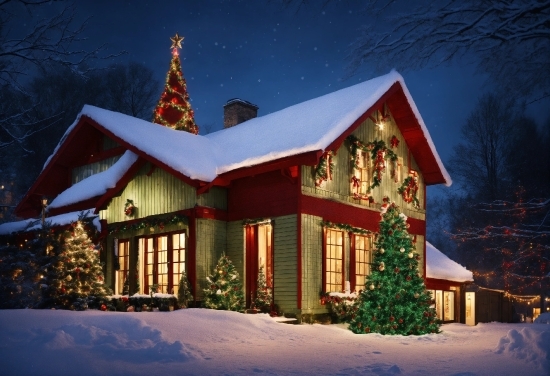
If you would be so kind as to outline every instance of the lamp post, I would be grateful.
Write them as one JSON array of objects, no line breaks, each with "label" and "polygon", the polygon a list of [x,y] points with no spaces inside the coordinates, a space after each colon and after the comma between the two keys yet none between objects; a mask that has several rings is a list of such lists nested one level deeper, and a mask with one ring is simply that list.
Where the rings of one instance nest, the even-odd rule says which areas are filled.
[{"label": "lamp post", "polygon": [[41,199],[42,207],[42,227],[44,227],[45,220],[45,216],[47,204],[47,200],[48,201],[46,197],[44,197]]}]

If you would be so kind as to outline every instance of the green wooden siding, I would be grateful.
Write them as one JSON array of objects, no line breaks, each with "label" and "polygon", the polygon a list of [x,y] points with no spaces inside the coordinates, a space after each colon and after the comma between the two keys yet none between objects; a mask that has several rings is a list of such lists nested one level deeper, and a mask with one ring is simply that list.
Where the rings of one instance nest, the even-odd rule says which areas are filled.
[{"label": "green wooden siding", "polygon": [[108,136],[104,136],[103,139],[103,149],[106,150],[114,148],[120,146],[118,143],[109,137]]},{"label": "green wooden siding", "polygon": [[120,157],[119,155],[114,157],[108,158],[101,161],[86,165],[77,167],[72,170],[72,178],[71,183],[75,184],[92,175],[102,172],[106,170],[114,164]]},{"label": "green wooden siding", "polygon": [[245,246],[244,241],[244,233],[242,221],[233,221],[231,222],[227,222],[227,239],[226,254],[235,266],[243,282],[245,277],[244,268],[244,250]]},{"label": "green wooden siding", "polygon": [[[159,168],[154,168],[151,174],[147,175],[151,170],[151,164],[146,164],[128,184],[120,194],[112,199],[107,209],[100,212],[101,219],[105,219],[110,223],[114,223],[161,214],[174,212],[185,209],[193,208],[196,204],[205,203],[209,206],[221,209],[226,209],[226,190],[222,188],[216,188],[205,194],[197,197],[195,188],[191,187],[167,172]],[[124,206],[127,199],[133,200],[137,208],[135,217],[130,218],[124,215]]]},{"label": "green wooden siding", "polygon": [[[389,147],[393,134],[400,140],[399,147],[392,149],[404,161],[401,170],[401,176],[397,184],[391,177],[391,167],[388,165],[382,177],[382,183],[371,192],[375,202],[370,208],[378,212],[383,196],[387,196],[398,205],[408,217],[425,220],[425,209],[415,209],[411,204],[405,203],[397,191],[403,181],[408,175],[409,168],[417,171],[419,175],[419,188],[418,197],[420,201],[420,207],[424,208],[424,186],[422,174],[412,156],[409,165],[408,157],[409,151],[404,139],[393,119],[386,123],[384,130],[380,131],[369,117],[352,134],[365,143],[376,140],[384,140]],[[315,187],[314,166],[302,166],[302,193],[309,195],[354,204],[369,208],[367,200],[357,200],[352,197],[350,180],[353,172],[350,157],[349,142],[345,141],[339,149],[333,159],[334,164],[333,175],[333,180],[323,183],[321,187]]]},{"label": "green wooden siding", "polygon": [[420,256],[420,260],[418,261],[419,265],[419,275],[424,276],[424,263],[425,255],[424,250],[425,240],[424,236],[420,235],[416,235],[416,251]]},{"label": "green wooden siding", "polygon": [[314,313],[327,312],[326,308],[320,304],[320,293],[323,289],[322,282],[322,267],[323,263],[322,252],[322,243],[323,239],[321,222],[323,218],[310,215],[301,214],[302,234],[302,294],[302,313]]},{"label": "green wooden siding", "polygon": [[207,219],[196,219],[196,226],[197,233],[196,244],[196,267],[197,289],[195,298],[202,301],[203,295],[203,291],[207,286],[207,282],[206,277],[212,273],[221,255],[225,252],[226,246],[226,222],[222,221]]},{"label": "green wooden siding", "polygon": [[274,222],[273,230],[274,242],[273,248],[274,254],[274,297],[275,303],[283,313],[297,313],[297,229],[298,231],[297,222],[298,218],[297,215],[289,215],[280,217],[272,218]]}]

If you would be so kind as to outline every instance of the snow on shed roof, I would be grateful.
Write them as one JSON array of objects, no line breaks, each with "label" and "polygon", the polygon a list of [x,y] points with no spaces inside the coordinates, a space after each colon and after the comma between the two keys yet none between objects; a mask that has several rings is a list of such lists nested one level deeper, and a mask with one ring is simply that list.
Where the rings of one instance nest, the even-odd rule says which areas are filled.
[{"label": "snow on shed roof", "polygon": [[62,207],[76,203],[105,194],[109,188],[114,188],[120,179],[128,170],[137,159],[137,155],[130,151],[126,151],[117,162],[112,165],[109,169],[94,175],[88,177],[73,185],[61,193],[50,203],[49,208],[53,209]]},{"label": "snow on shed roof", "polygon": [[440,169],[447,185],[452,183],[451,179],[439,157],[425,125],[406,87],[402,76],[394,70],[387,74],[295,105],[273,113],[246,121],[237,126],[215,132],[204,136],[178,131],[129,116],[88,105],[84,106],[77,120],[67,131],[66,136],[76,124],[82,115],[89,117],[111,133],[148,155],[190,178],[210,182],[218,175],[238,168],[256,165],[273,160],[312,151],[324,150],[353,124],[357,119],[374,105],[396,82],[400,83],[409,104],[417,120]]},{"label": "snow on shed roof", "polygon": [[[83,214],[87,217],[93,217],[93,223],[97,230],[101,232],[101,224],[99,218],[99,216],[94,214],[94,208],[82,211],[78,211],[52,216],[45,219],[51,226],[63,226],[71,224],[78,221],[80,215]],[[35,231],[41,229],[42,226],[41,219],[25,219],[27,220],[5,223],[0,225],[0,235],[9,235],[15,233],[26,231]]]},{"label": "snow on shed roof", "polygon": [[441,252],[428,242],[426,240],[426,277],[429,278],[441,279],[458,282],[473,281],[473,274],[463,266],[452,260]]}]

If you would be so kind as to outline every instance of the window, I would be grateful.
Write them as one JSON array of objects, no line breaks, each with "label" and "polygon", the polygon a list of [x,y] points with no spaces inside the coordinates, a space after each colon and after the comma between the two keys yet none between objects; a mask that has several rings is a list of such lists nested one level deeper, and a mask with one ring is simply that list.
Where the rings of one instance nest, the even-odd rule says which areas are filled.
[{"label": "window", "polygon": [[455,306],[455,291],[437,290],[428,290],[431,294],[436,307],[432,306],[436,311],[436,317],[441,320],[446,322],[455,320],[455,314],[454,310]]},{"label": "window", "polygon": [[124,289],[124,284],[128,278],[129,264],[129,240],[116,240],[117,243],[114,245],[117,247],[117,251],[115,255],[117,263],[118,269],[115,273],[115,294],[123,295]]},{"label": "window", "polygon": [[350,270],[351,286],[351,290],[362,290],[365,285],[366,278],[370,273],[370,266],[372,262],[372,236],[367,236],[354,234],[352,239],[351,250]]},{"label": "window", "polygon": [[144,282],[140,286],[140,293],[144,294],[148,294],[152,285],[158,285],[157,293],[172,293],[177,294],[178,285],[182,273],[185,269],[186,255],[186,237],[184,232],[179,233],[166,234],[150,237],[140,238],[138,242],[139,254],[139,272],[140,280]]},{"label": "window", "polygon": [[371,173],[370,172],[370,162],[369,153],[362,151],[358,151],[357,158],[352,179],[351,180],[351,190],[353,194],[356,198],[360,198],[365,196],[369,193]]},{"label": "window", "polygon": [[343,231],[326,228],[325,231],[324,254],[324,282],[325,292],[339,292],[343,290],[343,286],[344,274],[343,269],[344,241],[344,235]]}]

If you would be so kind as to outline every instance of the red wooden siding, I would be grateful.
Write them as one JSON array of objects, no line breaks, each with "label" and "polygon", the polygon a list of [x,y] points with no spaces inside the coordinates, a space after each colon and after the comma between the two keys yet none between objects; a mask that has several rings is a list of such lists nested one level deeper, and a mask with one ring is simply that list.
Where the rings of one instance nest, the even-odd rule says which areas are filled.
[{"label": "red wooden siding", "polygon": [[246,178],[239,179],[232,181],[228,194],[228,220],[230,221],[248,218],[274,217],[298,213],[298,191],[293,183],[278,170]]}]

